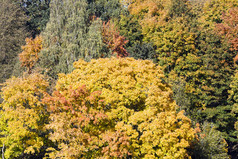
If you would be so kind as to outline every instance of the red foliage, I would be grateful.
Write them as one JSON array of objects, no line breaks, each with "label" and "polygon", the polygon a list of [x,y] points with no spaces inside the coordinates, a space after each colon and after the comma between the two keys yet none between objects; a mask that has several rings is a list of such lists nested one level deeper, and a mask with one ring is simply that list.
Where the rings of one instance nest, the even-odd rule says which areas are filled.
[{"label": "red foliage", "polygon": [[220,35],[225,35],[226,38],[226,40],[227,38],[231,45],[231,50],[238,50],[238,7],[235,7],[230,9],[228,14],[223,14],[222,19],[223,19],[223,23],[217,24],[217,30]]},{"label": "red foliage", "polygon": [[103,38],[103,42],[107,44],[107,47],[111,49],[112,50],[112,54],[116,54],[118,58],[119,57],[124,57],[128,56],[128,53],[124,47],[128,42],[129,41],[124,39],[126,39],[125,37],[120,35],[115,26],[112,22],[111,24],[109,20],[106,24],[104,21],[102,31]]}]

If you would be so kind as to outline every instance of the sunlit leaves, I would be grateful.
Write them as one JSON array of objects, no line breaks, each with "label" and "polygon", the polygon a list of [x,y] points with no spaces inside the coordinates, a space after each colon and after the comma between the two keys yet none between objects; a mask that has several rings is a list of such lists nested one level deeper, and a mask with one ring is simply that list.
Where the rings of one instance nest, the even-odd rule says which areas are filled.
[{"label": "sunlit leaves", "polygon": [[42,40],[41,36],[36,36],[36,38],[34,39],[30,38],[26,38],[26,45],[21,47],[23,51],[20,55],[19,53],[19,59],[21,63],[22,66],[27,68],[28,69],[28,73],[31,73],[32,70],[39,58],[38,53],[41,51],[42,47]]},{"label": "sunlit leaves", "polygon": [[45,108],[41,100],[45,91],[48,86],[48,84],[44,79],[42,75],[36,74],[32,74],[30,75],[26,75],[22,78],[18,78],[14,77],[8,80],[4,85],[5,85],[2,89],[2,93],[3,103],[1,104],[0,135],[1,133],[0,142],[2,147],[3,143],[5,147],[4,154],[5,158],[10,158],[17,157],[24,154],[33,154],[39,152],[40,148],[44,145],[44,124],[46,123],[47,115]]},{"label": "sunlit leaves", "polygon": [[189,157],[185,148],[189,147],[195,133],[191,127],[191,123],[189,119],[183,115],[183,112],[176,114],[176,105],[172,99],[172,92],[168,85],[163,83],[162,80],[163,75],[160,67],[155,65],[151,61],[135,60],[131,58],[118,59],[113,58],[111,59],[106,59],[92,60],[91,62],[79,61],[74,64],[76,69],[70,74],[67,75],[61,74],[57,84],[56,88],[60,90],[77,89],[80,85],[85,84],[88,89],[92,92],[101,90],[100,98],[103,98],[108,118],[111,123],[111,128],[107,126],[108,131],[105,132],[106,138],[102,136],[102,142],[109,142],[101,148],[105,158],[116,157],[123,157],[128,156],[142,158],[155,158],[158,156],[162,156],[165,158],[170,158],[173,156],[180,158],[184,158]]}]

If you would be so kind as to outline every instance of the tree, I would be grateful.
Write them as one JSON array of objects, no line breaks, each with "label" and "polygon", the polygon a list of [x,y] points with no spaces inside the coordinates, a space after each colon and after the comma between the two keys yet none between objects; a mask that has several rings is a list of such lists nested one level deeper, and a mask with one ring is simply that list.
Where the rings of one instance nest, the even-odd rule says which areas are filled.
[{"label": "tree", "polygon": [[48,84],[44,79],[42,75],[38,74],[30,74],[19,78],[13,77],[5,82],[1,93],[3,100],[1,105],[0,132],[0,141],[1,147],[4,147],[4,157],[8,159],[9,158],[24,158],[28,155],[32,155],[32,157],[43,157],[44,154],[39,154],[45,149],[42,147],[47,145],[47,139],[46,135],[47,133],[44,128],[44,126],[47,121],[48,115],[42,102],[43,95],[46,91]]},{"label": "tree", "polygon": [[[74,63],[75,70],[68,75],[60,74],[55,88],[61,93],[60,100],[57,98],[50,103],[48,107],[56,105],[55,101],[60,104],[63,99],[65,104],[60,107],[69,107],[70,111],[82,111],[82,109],[75,109],[76,104],[70,104],[72,100],[68,95],[77,94],[78,89],[84,84],[91,94],[96,91],[100,91],[100,99],[103,99],[103,107],[106,115],[111,124],[100,127],[107,131],[98,136],[101,138],[102,144],[97,145],[97,141],[93,143],[98,147],[102,147],[96,149],[94,156],[105,158],[123,158],[127,157],[132,158],[155,158],[159,156],[166,158],[172,157],[181,158],[189,157],[186,148],[188,148],[194,136],[194,131],[191,127],[191,121],[182,112],[176,113],[176,105],[172,98],[172,92],[168,85],[162,82],[163,74],[160,66],[157,66],[148,60],[136,60],[132,58],[110,58],[112,59],[104,58],[106,59],[91,60],[91,62],[87,62],[80,60]],[[54,119],[62,122],[60,127],[69,122],[66,120]],[[97,109],[97,102],[95,102],[96,106],[92,105],[91,109]],[[79,151],[77,156],[83,155]],[[79,142],[80,145],[84,145],[84,142]],[[56,133],[62,132],[55,129]],[[90,139],[87,144],[91,144]],[[82,128],[74,127],[79,130]],[[51,137],[58,137],[56,135]],[[82,99],[87,99],[87,97]]]},{"label": "tree", "polygon": [[82,86],[76,89],[60,89],[54,92],[52,96],[45,97],[44,101],[48,106],[48,110],[51,114],[50,116],[51,122],[47,126],[48,130],[53,130],[50,135],[50,139],[58,144],[59,150],[50,148],[49,158],[93,158],[97,157],[97,153],[99,156],[100,145],[101,141],[99,136],[103,135],[103,134],[107,128],[105,127],[108,122],[108,117],[105,113],[105,111],[102,98],[100,100],[100,92],[96,91],[91,93],[87,90],[85,86]]},{"label": "tree", "polygon": [[120,2],[120,0],[87,0],[88,4],[88,8],[90,16],[94,16],[101,19],[103,21],[107,22],[112,19],[117,18],[115,19],[120,18],[120,15],[125,13],[126,11],[126,10],[122,5]]},{"label": "tree", "polygon": [[36,38],[34,39],[30,38],[26,38],[26,45],[24,46],[22,46],[23,51],[20,55],[19,53],[19,59],[21,63],[22,67],[26,67],[28,71],[29,75],[31,73],[33,68],[38,60],[39,60],[39,56],[38,55],[39,53],[42,49],[42,40],[41,36],[36,36]]},{"label": "tree", "polygon": [[103,25],[102,30],[103,41],[111,51],[113,53],[111,54],[116,54],[117,57],[124,57],[128,56],[128,53],[124,47],[128,41],[128,40],[125,39],[125,37],[121,36],[117,30],[114,24],[109,21],[106,24],[104,21]]},{"label": "tree", "polygon": [[1,5],[0,6],[0,42],[1,40],[0,47],[0,64],[1,62],[0,69],[0,80],[1,84],[3,82],[11,76],[14,66],[17,60],[17,55],[21,50],[21,46],[25,43],[24,39],[27,37],[28,33],[26,29],[26,24],[27,18],[23,11],[22,10],[19,5],[12,1],[8,0],[0,0]]},{"label": "tree", "polygon": [[135,44],[131,47],[130,47],[127,49],[130,57],[132,57],[136,59],[142,59],[144,60],[149,59],[154,61],[155,62],[157,61],[156,54],[156,52],[151,43],[143,43],[141,44],[137,43]]},{"label": "tree", "polygon": [[232,106],[233,119],[232,123],[233,125],[233,129],[230,130],[231,137],[232,135],[234,139],[230,141],[234,142],[233,145],[234,145],[231,150],[231,153],[235,156],[233,157],[237,157],[238,148],[237,150],[238,140],[237,142],[236,138],[238,135],[238,114],[237,116],[238,110],[238,104],[237,106],[238,100],[238,89],[237,85],[238,81],[237,78],[238,80],[238,75],[237,70],[236,72],[232,78],[232,82],[230,84],[231,90],[229,92],[229,104],[233,105]]},{"label": "tree", "polygon": [[35,36],[40,34],[45,28],[47,22],[48,22],[50,15],[50,10],[49,3],[50,5],[50,0],[18,0],[21,4],[21,6],[23,10],[29,18],[27,22],[27,26],[32,37],[36,37]]},{"label": "tree", "polygon": [[217,31],[218,31],[220,35],[224,35],[225,37],[225,39],[227,39],[231,45],[231,49],[238,50],[238,7],[234,8],[229,9],[228,14],[223,14],[222,18],[223,22],[224,23],[217,24]]},{"label": "tree", "polygon": [[200,128],[198,123],[197,126],[199,126],[195,129],[196,131],[196,142],[194,145],[192,158],[197,159],[202,159],[200,158],[209,159],[226,159],[230,158],[228,154],[226,153],[228,152],[227,145],[228,147],[227,143],[223,137],[223,136],[220,131],[216,130],[216,129],[215,125],[211,123],[206,122],[202,124],[201,129]]},{"label": "tree", "polygon": [[142,28],[138,21],[138,19],[137,17],[132,15],[128,13],[129,14],[123,15],[121,15],[120,19],[116,20],[118,21],[115,20],[116,26],[117,26],[120,33],[120,35],[124,36],[125,37],[129,40],[127,44],[126,43],[126,48],[131,47],[133,47],[135,44],[140,43],[142,42],[143,38],[142,32]]},{"label": "tree", "polygon": [[[92,24],[96,26],[88,27],[92,23],[88,22],[87,3],[85,0],[76,1],[72,0],[65,1],[63,4],[61,0],[56,0],[50,2],[50,18],[45,30],[42,34],[43,42],[43,49],[40,54],[40,66],[45,69],[48,75],[55,79],[57,78],[57,74],[61,72],[66,73],[71,72],[73,68],[72,63],[80,58],[89,60],[92,58],[101,57],[100,47],[101,49],[101,36],[100,27],[95,27],[100,25],[95,22]],[[92,45],[88,47],[89,43],[93,43]],[[90,34],[94,32],[94,35]],[[90,47],[93,45],[95,47]]]}]

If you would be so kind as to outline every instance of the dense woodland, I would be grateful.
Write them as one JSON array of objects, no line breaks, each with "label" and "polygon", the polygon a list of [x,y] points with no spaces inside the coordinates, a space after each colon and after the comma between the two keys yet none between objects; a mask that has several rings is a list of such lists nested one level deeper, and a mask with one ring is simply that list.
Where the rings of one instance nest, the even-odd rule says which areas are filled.
[{"label": "dense woodland", "polygon": [[238,0],[233,0],[0,0],[0,80],[1,86],[0,123],[0,152],[2,159],[73,159],[90,158],[111,159],[115,158],[136,159],[151,159],[155,158],[168,159],[221,159],[238,159],[238,23]]}]

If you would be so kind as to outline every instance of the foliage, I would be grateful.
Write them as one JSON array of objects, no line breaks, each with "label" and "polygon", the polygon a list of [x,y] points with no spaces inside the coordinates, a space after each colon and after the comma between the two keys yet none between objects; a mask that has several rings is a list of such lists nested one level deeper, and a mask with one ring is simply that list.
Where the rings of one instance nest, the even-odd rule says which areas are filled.
[{"label": "foliage", "polygon": [[[121,153],[129,157],[146,158],[155,158],[159,156],[166,158],[176,157],[177,158],[186,158],[188,155],[186,150],[189,146],[193,138],[194,131],[191,127],[191,121],[183,115],[183,112],[175,113],[176,105],[172,99],[172,92],[168,85],[162,82],[163,74],[160,67],[147,60],[135,60],[132,58],[113,58],[109,59],[105,59],[91,60],[91,62],[87,62],[80,60],[74,63],[76,69],[68,75],[60,74],[56,87],[57,90],[66,90],[70,89],[75,90],[82,85],[86,85],[90,92],[101,91],[100,97],[103,99],[108,120],[110,120],[112,128],[105,124],[105,128],[110,128],[110,133],[106,133],[109,138],[102,138],[102,141],[111,141],[107,147],[101,152],[117,150],[118,146],[122,144],[115,141],[120,141],[125,144],[125,151],[113,153],[102,153],[104,154],[103,158],[117,157],[122,158]],[[120,140],[116,138],[122,136],[124,138]],[[125,143],[129,142],[129,145]],[[114,133],[118,135],[113,135]]]},{"label": "foliage", "polygon": [[109,21],[106,24],[104,21],[103,25],[102,30],[103,41],[112,52],[112,54],[116,54],[117,57],[125,57],[129,55],[124,47],[128,41],[128,40],[125,39],[125,37],[121,36],[117,30],[114,24]]},{"label": "foliage", "polygon": [[17,4],[10,0],[0,0],[0,42],[0,74],[0,83],[4,82],[7,79],[11,76],[13,69],[17,59],[17,55],[21,50],[21,46],[25,43],[24,39],[27,37],[28,33],[26,29],[26,24],[27,18],[23,11],[21,9]]},{"label": "foliage", "polygon": [[[229,92],[229,104],[233,105],[232,106],[232,112],[234,116],[233,123],[231,123],[235,126],[230,130],[230,134],[236,139],[237,139],[238,135],[238,114],[237,116],[238,112],[238,86],[237,88],[238,84],[238,75],[237,70],[235,74],[232,78],[232,80],[230,84],[231,90]],[[237,156],[238,149],[236,147],[238,142],[237,140],[235,140],[233,145],[235,145],[232,149],[233,153]]]},{"label": "foliage", "polygon": [[93,16],[100,18],[103,21],[107,22],[112,19],[116,18],[120,18],[120,15],[125,13],[125,8],[121,5],[120,0],[87,0],[89,5],[88,6],[89,13],[92,17]]},{"label": "foliage", "polygon": [[5,82],[1,93],[3,100],[1,105],[0,132],[0,141],[1,147],[5,146],[4,153],[5,158],[15,158],[13,157],[23,158],[27,154],[37,154],[41,151],[42,147],[47,145],[46,140],[45,134],[44,125],[47,121],[47,114],[44,106],[41,100],[45,91],[49,84],[44,80],[42,75],[38,74],[32,74],[30,75],[25,75],[19,78],[13,77]]},{"label": "foliage", "polygon": [[229,9],[229,14],[224,14],[222,17],[223,23],[219,24],[217,24],[217,28],[220,34],[225,36],[226,40],[227,38],[228,40],[231,45],[231,49],[238,50],[238,7],[234,8]]},{"label": "foliage", "polygon": [[193,149],[193,154],[192,158],[197,159],[202,159],[200,158],[207,159],[228,159],[230,158],[227,153],[228,151],[227,146],[228,146],[225,140],[220,132],[216,130],[215,125],[211,123],[206,122],[204,122],[200,130],[199,124],[196,125],[198,126],[196,129],[196,142]]},{"label": "foliage", "polygon": [[21,3],[21,8],[22,6],[23,10],[29,18],[27,22],[27,26],[29,30],[29,31],[33,37],[40,34],[45,28],[47,22],[48,22],[50,15],[50,10],[49,3],[50,5],[50,0],[17,0]]},{"label": "foliage", "polygon": [[132,57],[136,59],[142,59],[144,60],[149,59],[154,61],[155,62],[157,61],[155,49],[154,49],[152,44],[150,43],[143,43],[141,44],[137,43],[135,44],[131,47],[130,47],[127,49],[130,57]]},{"label": "foliage", "polygon": [[19,53],[19,59],[21,63],[22,67],[26,67],[28,69],[28,73],[30,74],[32,70],[39,58],[38,54],[42,49],[42,40],[41,36],[36,36],[36,38],[34,39],[30,38],[26,38],[26,45],[24,46],[22,46],[23,51],[20,55]]},{"label": "foliage", "polygon": [[101,49],[102,45],[100,28],[96,21],[91,24],[95,26],[89,27],[90,23],[88,22],[87,1],[83,0],[76,1],[72,0],[65,1],[63,4],[61,0],[56,0],[50,2],[50,9],[51,9],[49,22],[47,24],[46,28],[42,34],[43,42],[43,49],[40,54],[40,66],[45,69],[48,75],[55,79],[57,78],[57,74],[61,72],[66,73],[71,72],[73,68],[73,62],[81,58],[88,60],[94,58],[101,57],[101,53],[99,50]]},{"label": "foliage", "polygon": [[96,157],[97,152],[100,148],[100,137],[105,132],[107,120],[107,116],[104,109],[103,100],[100,100],[100,92],[98,91],[91,93],[87,90],[85,86],[82,86],[76,89],[60,89],[54,92],[52,96],[45,97],[44,101],[48,106],[50,114],[50,118],[51,122],[47,126],[47,128],[54,131],[50,135],[50,139],[58,144],[59,151],[55,150],[49,154],[50,158],[92,158]]},{"label": "foliage", "polygon": [[[210,1],[206,1],[203,8],[203,16],[200,18],[204,21],[203,22],[211,22],[210,24],[210,28],[211,27],[215,25],[211,23],[218,23],[222,22],[222,14],[227,12],[230,8],[237,6],[238,6],[238,2],[235,0],[208,0]],[[208,23],[204,23],[206,24]]]},{"label": "foliage", "polygon": [[142,32],[142,28],[138,21],[138,18],[130,14],[126,15],[121,15],[120,19],[116,22],[116,26],[118,27],[118,31],[119,30],[121,35],[125,37],[129,40],[127,44],[126,45],[127,49],[128,47],[132,47],[138,43],[141,43],[143,38]]}]

